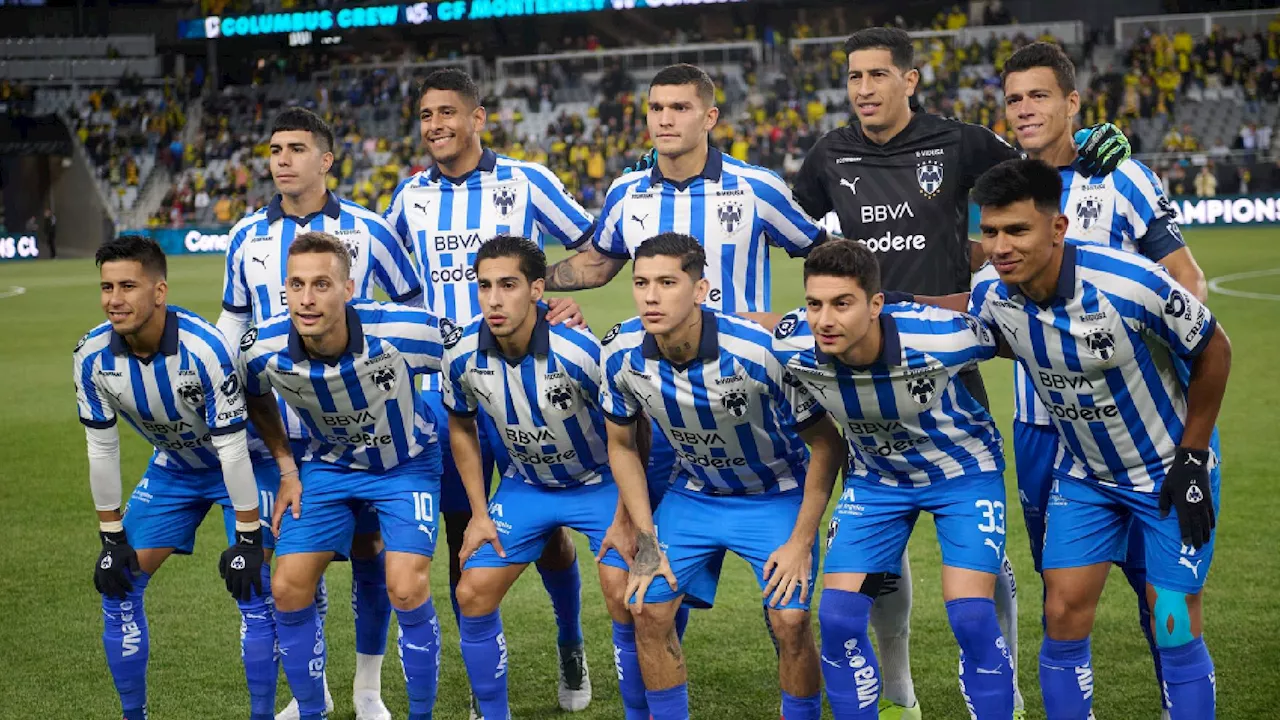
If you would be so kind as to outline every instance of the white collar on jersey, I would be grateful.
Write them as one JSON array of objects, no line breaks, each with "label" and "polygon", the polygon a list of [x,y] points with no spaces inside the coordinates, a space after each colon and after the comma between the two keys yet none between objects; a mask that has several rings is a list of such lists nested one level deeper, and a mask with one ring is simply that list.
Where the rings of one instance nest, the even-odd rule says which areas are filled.
[{"label": "white collar on jersey", "polygon": [[[165,325],[157,353],[139,360],[144,363],[150,363],[157,355],[175,356],[179,350],[179,321],[176,311],[172,308],[166,308],[166,314]],[[109,349],[112,354],[118,356],[123,356],[132,352],[124,338],[112,329],[109,340]]]},{"label": "white collar on jersey", "polygon": [[[346,320],[349,337],[344,356],[348,354],[353,355],[358,354],[364,350],[364,335],[361,321],[358,314],[353,307],[348,304],[345,308]],[[287,346],[290,359],[295,362],[318,361],[331,365],[337,364],[341,357],[328,359],[318,358],[313,358],[308,354],[296,329],[291,320]]]},{"label": "white collar on jersey", "polygon": [[427,178],[432,182],[437,182],[443,179],[455,185],[460,185],[476,171],[485,172],[494,172],[497,162],[497,154],[493,150],[485,148],[482,152],[478,165],[475,169],[455,178],[443,174],[438,165],[434,165],[427,171]]},{"label": "white collar on jersey", "polygon": [[[1062,252],[1063,254],[1055,294],[1058,299],[1069,300],[1076,295],[1076,273],[1078,246],[1073,242],[1064,239]],[[1020,286],[1005,284],[1006,294],[1011,297],[1016,296],[1026,297],[1022,292]]]},{"label": "white collar on jersey", "polygon": [[[319,213],[313,213],[304,217],[292,217],[298,224],[303,225],[309,224],[315,217],[321,213],[331,218],[337,219],[341,214],[341,203],[335,194],[327,191],[325,205]],[[277,222],[287,216],[282,207],[282,198],[281,194],[276,194],[269,203],[267,207],[267,218],[269,223]]]},{"label": "white collar on jersey", "polygon": [[[878,318],[882,335],[882,346],[880,354],[872,365],[879,364],[890,366],[900,365],[902,361],[901,341],[896,322],[891,314],[883,310]],[[815,338],[815,363],[820,364],[845,364],[837,358],[826,354],[817,347]],[[848,366],[859,369],[872,366]]]},{"label": "white collar on jersey", "polygon": [[723,171],[723,153],[715,147],[709,147],[706,163],[700,173],[683,181],[665,180],[656,162],[651,170],[650,179],[651,185],[655,186],[660,185],[664,182],[668,182],[678,189],[686,189],[699,178],[703,178],[713,182],[720,182]]},{"label": "white collar on jersey", "polygon": [[537,318],[526,355],[515,359],[505,357],[498,346],[496,340],[485,321],[481,321],[478,333],[477,348],[479,352],[495,352],[511,365],[517,365],[530,354],[547,356],[550,352],[549,331],[549,324],[546,320],[547,308],[540,303],[536,307]]},{"label": "white collar on jersey", "polygon": [[[698,353],[690,362],[682,365],[671,364],[675,367],[681,368],[688,367],[698,360],[707,361],[719,359],[718,324],[716,313],[703,307],[702,311],[702,325]],[[642,356],[648,359],[658,359],[662,357],[655,336],[646,332],[642,338],[641,347]]]}]

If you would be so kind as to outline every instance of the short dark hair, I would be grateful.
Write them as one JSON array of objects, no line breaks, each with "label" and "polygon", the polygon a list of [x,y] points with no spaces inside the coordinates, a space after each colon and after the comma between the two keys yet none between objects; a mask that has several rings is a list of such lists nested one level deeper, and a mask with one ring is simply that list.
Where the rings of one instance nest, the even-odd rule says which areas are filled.
[{"label": "short dark hair", "polygon": [[296,106],[287,108],[276,115],[271,130],[272,135],[278,132],[293,131],[306,131],[312,134],[322,152],[332,152],[335,144],[334,134],[330,126],[320,116],[308,109]]},{"label": "short dark hair", "polygon": [[852,240],[830,240],[813,249],[804,260],[803,277],[806,282],[811,276],[825,276],[851,279],[856,281],[869,298],[880,291],[881,279],[879,264],[873,253],[862,243]]},{"label": "short dark hair", "polygon": [[633,255],[633,263],[641,258],[661,256],[679,258],[681,269],[696,280],[703,279],[706,262],[706,254],[702,245],[692,236],[674,232],[667,232],[655,236],[641,243]]},{"label": "short dark hair", "polygon": [[481,94],[478,84],[469,74],[459,68],[444,68],[432,71],[426,75],[419,87],[417,95],[417,101],[420,106],[423,97],[427,91],[432,90],[454,91],[474,106],[479,106],[481,102]]},{"label": "short dark hair", "polygon": [[663,68],[651,79],[650,90],[656,86],[671,86],[694,85],[700,100],[710,107],[715,104],[715,85],[708,73],[701,68],[692,64],[682,63]]},{"label": "short dark hair", "polygon": [[860,30],[852,34],[845,42],[844,49],[848,55],[858,51],[872,49],[885,49],[890,51],[894,65],[904,73],[914,68],[914,49],[911,37],[907,32],[899,28],[889,27],[873,27]]},{"label": "short dark hair", "polygon": [[1014,52],[1005,62],[1002,73],[1002,86],[1006,83],[1010,73],[1027,71],[1034,68],[1043,67],[1051,69],[1063,94],[1067,95],[1076,90],[1076,78],[1074,63],[1058,45],[1047,42],[1036,42],[1027,45]]},{"label": "short dark hair", "polygon": [[1026,159],[1014,159],[1005,161],[991,168],[978,178],[972,191],[972,201],[980,207],[1005,207],[1024,200],[1032,200],[1036,207],[1043,212],[1057,212],[1060,207],[1062,180],[1057,169],[1040,160]]},{"label": "short dark hair", "polygon": [[330,234],[317,231],[303,233],[295,237],[289,247],[288,252],[288,257],[305,254],[331,254],[339,258],[344,279],[350,278],[351,260],[350,252],[341,240]]},{"label": "short dark hair", "polygon": [[162,278],[167,278],[167,259],[159,244],[150,237],[139,234],[123,234],[103,243],[95,252],[95,263],[100,269],[106,262],[123,261],[137,261],[145,270]]},{"label": "short dark hair", "polygon": [[481,261],[509,257],[518,258],[520,271],[530,283],[539,279],[545,279],[547,268],[546,254],[534,242],[524,237],[511,235],[499,235],[482,244],[477,252],[473,266],[478,273]]}]

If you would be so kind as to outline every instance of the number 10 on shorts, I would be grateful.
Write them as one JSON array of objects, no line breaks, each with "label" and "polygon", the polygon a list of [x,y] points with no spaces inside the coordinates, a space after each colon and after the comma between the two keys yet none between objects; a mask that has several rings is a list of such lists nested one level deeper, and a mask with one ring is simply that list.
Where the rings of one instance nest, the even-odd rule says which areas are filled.
[{"label": "number 10 on shorts", "polygon": [[414,507],[415,521],[420,522],[432,522],[434,519],[434,501],[431,492],[411,492]]}]

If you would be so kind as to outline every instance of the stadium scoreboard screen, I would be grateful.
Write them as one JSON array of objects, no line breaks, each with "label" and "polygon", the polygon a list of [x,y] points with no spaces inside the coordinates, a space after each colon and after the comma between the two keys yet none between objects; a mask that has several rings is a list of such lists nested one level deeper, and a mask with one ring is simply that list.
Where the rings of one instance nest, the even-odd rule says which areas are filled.
[{"label": "stadium scoreboard screen", "polygon": [[299,12],[220,17],[214,16],[180,22],[179,37],[183,39],[210,39],[310,32],[338,31],[397,26],[416,26],[428,23],[498,19],[502,18],[566,14],[615,10],[636,10],[741,3],[748,0],[443,0],[445,1],[362,6]]}]

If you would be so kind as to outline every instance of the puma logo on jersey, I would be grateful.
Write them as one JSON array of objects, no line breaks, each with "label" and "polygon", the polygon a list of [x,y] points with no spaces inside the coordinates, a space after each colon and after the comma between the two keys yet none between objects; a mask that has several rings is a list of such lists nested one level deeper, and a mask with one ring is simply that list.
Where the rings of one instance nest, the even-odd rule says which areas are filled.
[{"label": "puma logo on jersey", "polygon": [[851,181],[843,178],[839,179],[839,184],[850,189],[852,194],[856,195],[857,191],[857,183],[860,178],[859,176]]},{"label": "puma logo on jersey", "polygon": [[427,206],[429,205],[429,201],[423,204],[414,203],[413,208],[419,210],[425,214],[427,213]]},{"label": "puma logo on jersey", "polygon": [[250,257],[251,261],[260,264],[265,271],[266,267],[266,259],[270,256],[265,256],[260,258],[258,257]]},{"label": "puma logo on jersey", "polygon": [[643,230],[645,227],[645,223],[650,214],[639,216],[633,214],[631,217],[632,221],[638,223]]}]

